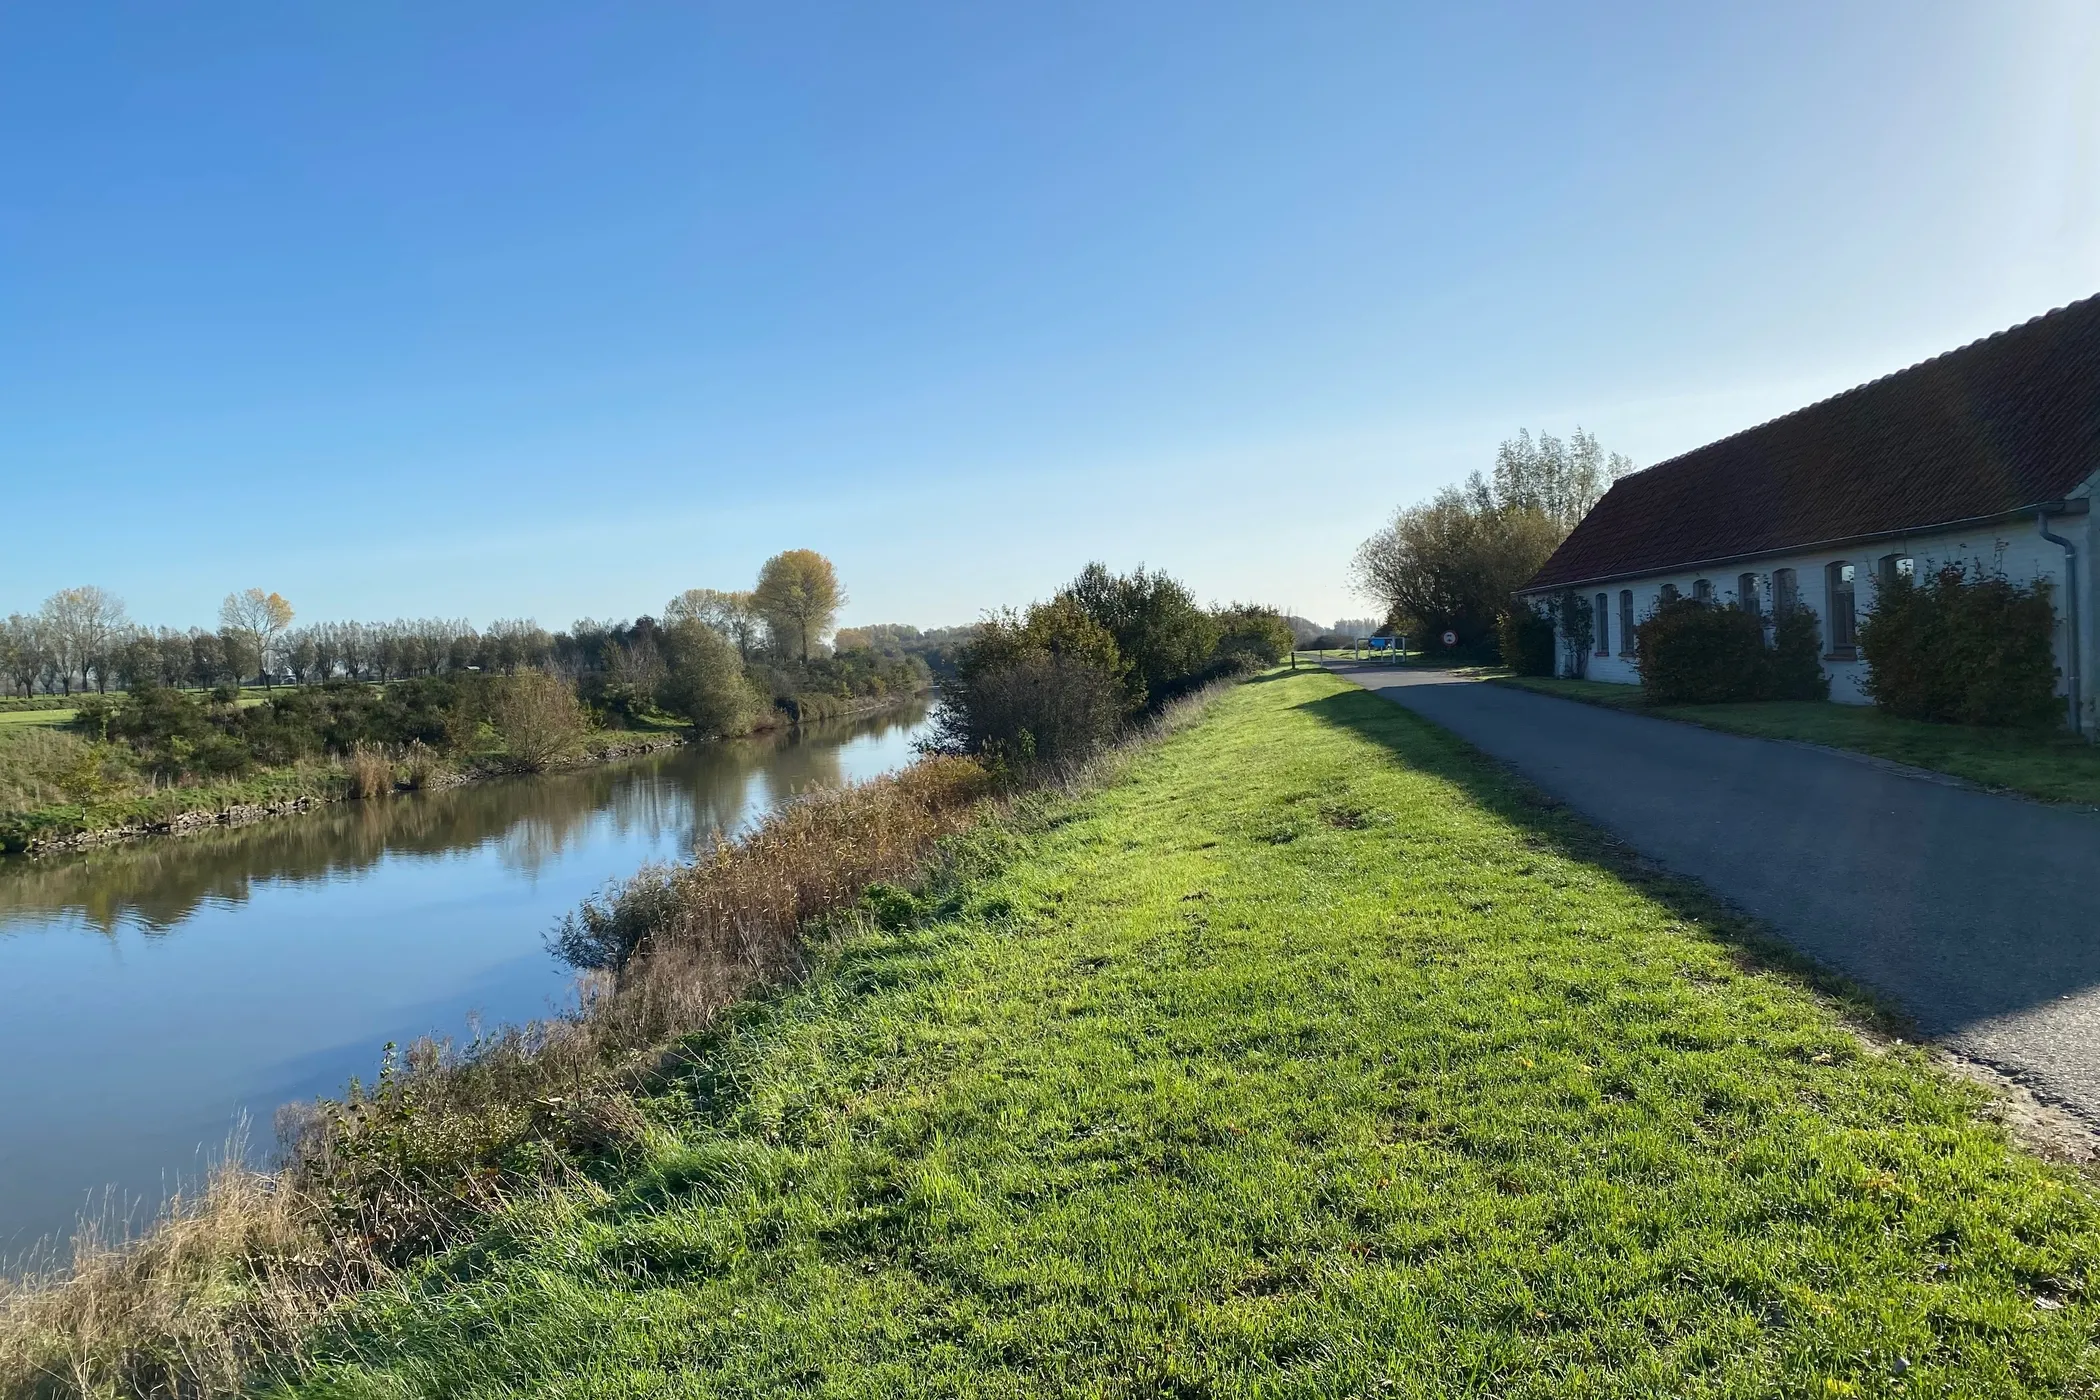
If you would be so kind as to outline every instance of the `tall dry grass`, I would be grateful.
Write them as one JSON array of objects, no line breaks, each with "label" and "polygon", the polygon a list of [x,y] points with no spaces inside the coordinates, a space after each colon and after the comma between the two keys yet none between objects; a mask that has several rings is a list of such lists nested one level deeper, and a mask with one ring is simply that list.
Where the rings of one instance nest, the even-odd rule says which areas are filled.
[{"label": "tall dry grass", "polygon": [[396,780],[394,760],[379,746],[359,743],[344,761],[348,782],[348,795],[354,798],[368,798],[390,794],[394,789]]},{"label": "tall dry grass", "polygon": [[0,1280],[0,1394],[11,1400],[50,1397],[178,1397],[235,1395],[314,1325],[332,1300],[377,1282],[383,1271],[357,1241],[328,1235],[316,1204],[292,1191],[283,1177],[243,1169],[232,1151],[228,1164],[213,1173],[200,1193],[171,1201],[151,1230],[131,1242],[89,1228],[76,1237],[67,1266],[15,1281]]}]

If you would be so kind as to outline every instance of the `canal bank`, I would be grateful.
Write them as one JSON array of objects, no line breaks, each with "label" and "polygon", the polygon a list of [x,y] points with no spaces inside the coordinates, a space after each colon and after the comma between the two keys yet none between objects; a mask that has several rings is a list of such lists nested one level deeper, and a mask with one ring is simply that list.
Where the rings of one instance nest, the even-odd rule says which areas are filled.
[{"label": "canal bank", "polygon": [[565,997],[572,977],[542,946],[553,921],[603,884],[650,861],[678,859],[718,831],[734,832],[810,785],[851,782],[908,763],[929,709],[923,701],[858,720],[828,721],[723,744],[697,745],[539,777],[500,777],[444,791],[333,805],[265,822],[30,860],[0,860],[0,979],[11,1009],[0,1021],[0,1057],[49,1070],[0,1082],[0,1257],[16,1257],[39,1237],[63,1231],[110,1186],[118,1214],[143,1220],[178,1179],[193,1179],[246,1113],[253,1156],[273,1146],[272,1114],[283,1101],[337,1090],[352,1075],[370,1075],[386,1041],[468,1033],[473,1014],[490,1023],[541,1016]]}]

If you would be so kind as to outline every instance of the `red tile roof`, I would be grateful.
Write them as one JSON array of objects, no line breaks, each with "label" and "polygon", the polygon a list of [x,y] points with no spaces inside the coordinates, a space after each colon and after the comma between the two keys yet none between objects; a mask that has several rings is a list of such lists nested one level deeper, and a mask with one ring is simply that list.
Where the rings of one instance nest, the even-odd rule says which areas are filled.
[{"label": "red tile roof", "polygon": [[2061,499],[2100,469],[2100,296],[2095,296],[1624,478],[1587,515],[1525,588],[1541,589],[1993,516]]}]

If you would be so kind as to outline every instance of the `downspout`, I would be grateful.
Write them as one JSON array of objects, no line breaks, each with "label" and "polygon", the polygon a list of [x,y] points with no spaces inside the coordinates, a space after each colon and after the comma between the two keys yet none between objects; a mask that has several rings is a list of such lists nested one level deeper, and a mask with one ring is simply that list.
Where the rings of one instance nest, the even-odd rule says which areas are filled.
[{"label": "downspout", "polygon": [[2077,566],[2077,548],[2072,541],[2052,533],[2048,527],[2049,511],[2045,506],[2037,510],[2037,525],[2042,539],[2060,547],[2065,554],[2067,610],[2066,615],[2069,633],[2067,680],[2071,713],[2071,727],[2074,733],[2082,734],[2081,656],[2085,640],[2081,631]]}]

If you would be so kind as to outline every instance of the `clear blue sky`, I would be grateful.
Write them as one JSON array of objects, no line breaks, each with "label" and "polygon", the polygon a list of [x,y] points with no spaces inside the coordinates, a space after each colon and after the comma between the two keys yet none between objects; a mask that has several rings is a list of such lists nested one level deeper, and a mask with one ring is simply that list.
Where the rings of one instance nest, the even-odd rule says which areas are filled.
[{"label": "clear blue sky", "polygon": [[1166,566],[1209,598],[1257,598],[1325,618],[1364,610],[1345,588],[1347,555],[1383,514],[1484,463],[1514,429],[1586,427],[1644,464],[2100,289],[2100,8],[2087,0],[1716,5],[1084,4],[1080,5],[74,3],[0,8],[0,613],[80,581],[112,587],[144,622],[206,623],[227,590],[260,583],[315,617],[635,615],[688,585],[745,586],[763,556],[796,545],[831,554],[852,593],[849,620],[946,624],[1045,594],[1089,558]]}]

